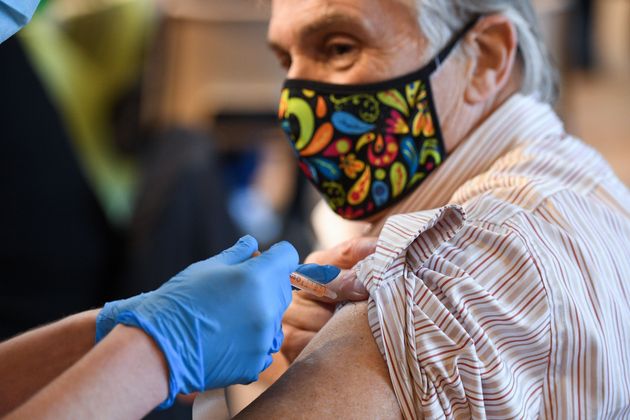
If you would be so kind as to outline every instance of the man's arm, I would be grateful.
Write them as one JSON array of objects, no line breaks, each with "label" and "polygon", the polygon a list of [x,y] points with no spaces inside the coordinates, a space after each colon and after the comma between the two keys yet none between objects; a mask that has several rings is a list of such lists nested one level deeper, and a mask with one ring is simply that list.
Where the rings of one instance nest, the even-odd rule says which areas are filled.
[{"label": "man's arm", "polygon": [[49,383],[72,365],[89,351],[94,345],[95,329],[95,320],[98,310],[78,314],[49,325],[28,332],[0,344],[0,417],[23,403],[34,394]]},{"label": "man's arm", "polygon": [[389,377],[388,370],[375,342],[368,324],[367,315],[367,302],[355,304],[348,304],[337,313],[311,342],[283,376],[272,386],[240,414],[237,418],[342,418],[401,418],[401,413]]},{"label": "man's arm", "polygon": [[25,404],[9,415],[7,419],[104,418],[128,419],[141,418],[166,398],[168,394],[168,369],[163,355],[153,340],[140,329],[119,325],[100,343],[83,358]]}]

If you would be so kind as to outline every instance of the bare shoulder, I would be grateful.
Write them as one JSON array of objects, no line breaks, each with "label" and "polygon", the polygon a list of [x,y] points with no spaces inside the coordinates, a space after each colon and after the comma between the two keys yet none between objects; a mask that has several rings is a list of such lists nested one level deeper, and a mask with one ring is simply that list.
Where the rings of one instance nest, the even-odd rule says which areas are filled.
[{"label": "bare shoulder", "polygon": [[372,336],[367,317],[367,302],[353,304],[349,304],[340,310],[312,341],[284,375],[271,387],[238,416],[242,418],[265,418],[281,416],[292,418],[320,418],[324,417],[359,418],[400,418],[401,414],[393,391],[385,363]]}]

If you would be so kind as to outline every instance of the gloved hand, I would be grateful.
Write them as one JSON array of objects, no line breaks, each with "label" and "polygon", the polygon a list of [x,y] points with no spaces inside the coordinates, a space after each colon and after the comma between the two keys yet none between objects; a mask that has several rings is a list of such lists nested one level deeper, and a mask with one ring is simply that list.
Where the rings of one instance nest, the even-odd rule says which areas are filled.
[{"label": "gloved hand", "polygon": [[[116,325],[116,319],[119,313],[126,310],[133,310],[141,302],[154,292],[146,292],[127,299],[109,303],[101,310],[97,317],[96,330],[96,342],[101,341]],[[342,271],[338,268],[331,265],[305,264],[300,264],[295,271],[300,273],[322,284],[327,284],[336,279]],[[209,260],[213,260],[222,256],[231,250],[227,250],[222,254]],[[299,290],[294,287],[293,290]]]},{"label": "gloved hand", "polygon": [[158,408],[169,408],[178,393],[186,394],[234,384],[245,384],[257,380],[259,374],[271,364],[271,355],[279,350],[283,340],[281,319],[292,298],[289,274],[297,268],[298,254],[289,243],[279,243],[256,258],[250,258],[259,246],[254,238],[246,236],[231,248],[212,258],[192,265],[153,292],[129,299],[106,304],[97,319],[97,335],[100,340],[116,323],[140,328],[153,338],[164,354],[169,367],[169,397]]}]

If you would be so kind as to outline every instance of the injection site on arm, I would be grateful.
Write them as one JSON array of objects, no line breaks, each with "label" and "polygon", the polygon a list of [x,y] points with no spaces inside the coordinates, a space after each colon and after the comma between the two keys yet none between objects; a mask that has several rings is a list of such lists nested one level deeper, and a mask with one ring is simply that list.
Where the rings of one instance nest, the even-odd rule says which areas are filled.
[{"label": "injection site on arm", "polygon": [[247,408],[236,417],[241,419],[290,418],[385,418],[390,419],[401,418],[401,413],[395,396],[392,389],[387,368],[374,340],[367,319],[367,302],[345,305],[337,313],[310,343],[282,377]]}]

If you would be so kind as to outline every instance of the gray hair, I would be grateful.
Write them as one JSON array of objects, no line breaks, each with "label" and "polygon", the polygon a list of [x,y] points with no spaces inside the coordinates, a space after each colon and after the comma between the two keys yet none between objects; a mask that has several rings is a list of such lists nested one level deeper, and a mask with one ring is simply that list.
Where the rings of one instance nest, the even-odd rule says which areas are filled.
[{"label": "gray hair", "polygon": [[462,29],[477,16],[493,14],[501,14],[511,20],[516,29],[518,37],[518,52],[523,64],[521,93],[535,96],[540,100],[551,103],[555,101],[557,94],[557,72],[543,40],[539,26],[538,19],[531,0],[409,0],[416,5],[420,28],[434,49],[434,55],[441,48],[446,45],[453,36]]}]

